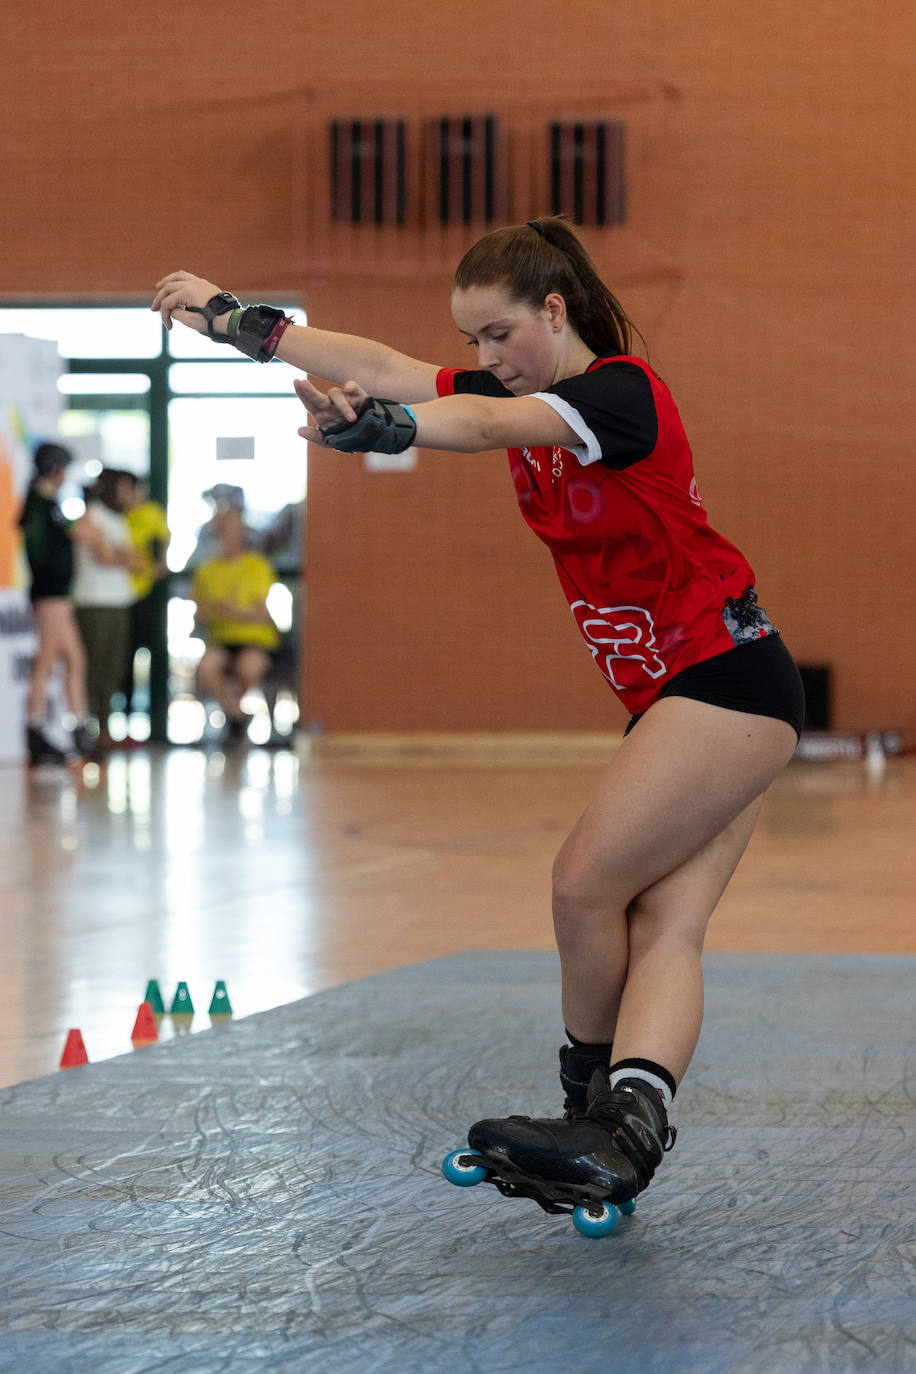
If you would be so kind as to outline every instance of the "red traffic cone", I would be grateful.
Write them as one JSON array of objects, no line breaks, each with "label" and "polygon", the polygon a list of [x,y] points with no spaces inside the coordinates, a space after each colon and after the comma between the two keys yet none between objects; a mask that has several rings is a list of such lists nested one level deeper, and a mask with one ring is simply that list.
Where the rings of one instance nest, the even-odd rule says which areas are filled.
[{"label": "red traffic cone", "polygon": [[147,1000],[140,1004],[131,1037],[134,1048],[140,1048],[156,1042],[158,1038],[158,1031],[152,1007]]},{"label": "red traffic cone", "polygon": [[88,1057],[81,1033],[79,1029],[69,1029],[68,1034],[59,1064],[59,1068],[66,1069],[88,1063]]}]

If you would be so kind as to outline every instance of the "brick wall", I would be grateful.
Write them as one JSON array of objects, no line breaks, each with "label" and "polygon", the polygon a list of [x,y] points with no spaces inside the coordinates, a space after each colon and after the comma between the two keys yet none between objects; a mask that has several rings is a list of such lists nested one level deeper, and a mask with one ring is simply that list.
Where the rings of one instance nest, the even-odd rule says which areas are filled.
[{"label": "brick wall", "polygon": [[[401,1],[294,10],[207,1],[128,9],[94,0],[72,7],[36,0],[8,27],[0,53],[1,174],[0,295],[145,296],[161,272],[183,265],[242,292],[301,291],[314,323],[375,335],[428,359],[458,366],[467,356],[449,319],[447,277],[383,282],[311,274],[293,237],[294,89],[357,79],[377,84],[390,106],[440,77],[476,107],[516,91],[550,96],[605,84],[682,88],[680,99],[657,96],[620,113],[632,123],[629,230],[595,245],[603,267],[649,340],[654,363],[673,389],[687,424],[710,520],[746,552],[757,569],[761,598],[799,658],[835,666],[837,725],[916,727],[916,641],[907,621],[913,598],[914,390],[907,380],[914,351],[914,12],[903,0],[872,9],[849,0],[756,7],[627,0],[601,7],[529,1],[523,12],[503,0],[454,9]],[[310,464],[308,559],[308,715],[329,728],[571,728],[615,725],[623,715],[580,644],[544,551],[521,525],[503,457],[423,455],[415,475],[367,475],[357,459],[315,453]],[[652,275],[640,263],[668,262],[678,275]]]}]

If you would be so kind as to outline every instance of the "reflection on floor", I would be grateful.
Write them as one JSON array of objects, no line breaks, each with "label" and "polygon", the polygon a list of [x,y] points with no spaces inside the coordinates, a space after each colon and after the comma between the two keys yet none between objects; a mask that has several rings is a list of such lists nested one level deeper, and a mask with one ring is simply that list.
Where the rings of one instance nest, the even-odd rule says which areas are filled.
[{"label": "reflection on floor", "polygon": [[[216,979],[225,980],[236,1017],[266,1009],[357,977],[468,949],[553,949],[548,899],[552,856],[593,789],[611,745],[551,738],[519,746],[487,739],[405,747],[245,750],[233,755],[182,748],[115,753],[103,769],[47,776],[6,768],[0,793],[3,963],[0,969],[0,1085],[55,1070],[68,1027],[80,1027],[92,1062],[125,1052],[147,980],[156,977],[168,1001],[180,979],[187,982],[197,1011],[193,1029],[209,1025],[206,1012]],[[916,759],[904,757],[877,773],[858,763],[793,764],[772,790],[749,850],[714,919],[707,948],[712,950],[915,953],[911,840],[916,831]]]}]

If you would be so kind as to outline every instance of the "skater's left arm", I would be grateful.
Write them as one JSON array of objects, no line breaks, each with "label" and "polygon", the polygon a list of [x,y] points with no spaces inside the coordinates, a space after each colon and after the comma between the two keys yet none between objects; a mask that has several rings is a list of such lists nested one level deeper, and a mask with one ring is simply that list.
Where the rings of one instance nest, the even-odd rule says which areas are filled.
[{"label": "skater's left arm", "polygon": [[578,435],[550,405],[534,397],[495,397],[464,393],[405,407],[372,398],[353,381],[323,393],[304,378],[295,379],[294,388],[314,423],[300,428],[298,433],[310,442],[350,452],[379,451],[397,453],[415,444],[430,449],[470,453],[510,447],[560,446],[568,448],[582,443]]}]

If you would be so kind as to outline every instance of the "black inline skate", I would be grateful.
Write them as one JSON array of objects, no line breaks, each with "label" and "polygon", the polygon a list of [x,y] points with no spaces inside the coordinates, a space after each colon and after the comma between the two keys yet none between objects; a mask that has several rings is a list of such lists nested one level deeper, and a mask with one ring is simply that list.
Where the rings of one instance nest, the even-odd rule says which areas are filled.
[{"label": "black inline skate", "polygon": [[51,742],[40,727],[29,724],[27,728],[27,747],[30,766],[55,765],[66,765],[67,757],[65,753]]},{"label": "black inline skate", "polygon": [[598,1066],[591,1077],[585,1115],[569,1114],[563,1119],[535,1119],[523,1116],[478,1121],[468,1133],[470,1151],[455,1151],[444,1160],[443,1171],[448,1181],[464,1187],[490,1182],[505,1196],[530,1197],[549,1213],[571,1213],[576,1230],[589,1237],[607,1236],[616,1224],[619,1211],[630,1215],[635,1209],[634,1198],[648,1185],[665,1152],[673,1147],[677,1132],[669,1125],[662,1096],[653,1086],[636,1077],[624,1079],[611,1089],[608,1068]]},{"label": "black inline skate", "polygon": [[586,1115],[588,1108],[588,1091],[595,1070],[599,1068],[607,1069],[609,1061],[584,1052],[577,1046],[567,1045],[562,1046],[559,1051],[560,1069],[560,1080],[565,1093],[564,1108],[564,1119],[570,1121],[580,1119]]},{"label": "black inline skate", "polygon": [[77,724],[72,733],[74,752],[77,757],[84,760],[95,760],[98,754],[98,737],[91,732],[85,724]]}]

